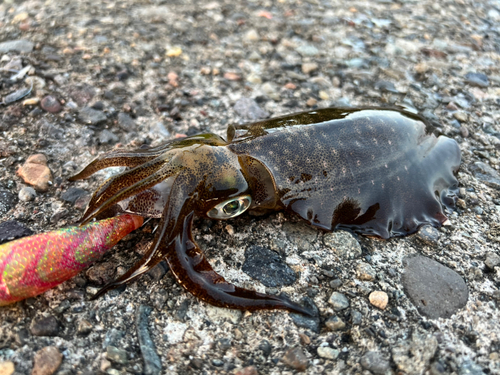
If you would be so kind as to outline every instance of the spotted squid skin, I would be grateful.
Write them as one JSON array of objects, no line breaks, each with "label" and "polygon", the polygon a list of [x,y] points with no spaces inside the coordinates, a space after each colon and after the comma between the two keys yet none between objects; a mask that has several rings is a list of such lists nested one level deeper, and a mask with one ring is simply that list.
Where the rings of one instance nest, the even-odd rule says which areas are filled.
[{"label": "spotted squid skin", "polygon": [[140,216],[129,214],[93,222],[80,227],[70,227],[32,236],[26,237],[0,245],[0,306],[7,305],[42,293],[73,277],[99,258],[125,236],[142,225],[144,219]]}]

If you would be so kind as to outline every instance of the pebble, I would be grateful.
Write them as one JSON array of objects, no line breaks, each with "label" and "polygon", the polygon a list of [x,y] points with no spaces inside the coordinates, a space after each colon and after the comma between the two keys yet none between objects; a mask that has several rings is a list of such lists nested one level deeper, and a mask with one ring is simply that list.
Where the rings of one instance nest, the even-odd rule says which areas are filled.
[{"label": "pebble", "polygon": [[302,66],[302,71],[304,74],[308,74],[318,69],[318,64],[313,62],[308,62],[310,63],[303,63]]},{"label": "pebble", "polygon": [[349,307],[349,301],[345,295],[341,293],[337,292],[333,292],[329,299],[328,303],[330,303],[333,307],[335,311],[340,311],[345,309]]},{"label": "pebble", "polygon": [[396,94],[400,92],[398,91],[393,83],[388,81],[379,81],[377,82],[376,82],[374,88],[382,92],[396,93]]},{"label": "pebble", "polygon": [[318,94],[318,96],[319,96],[321,100],[329,100],[330,98],[330,97],[326,91],[320,90]]},{"label": "pebble", "polygon": [[61,195],[61,199],[65,201],[66,202],[73,204],[79,199],[84,196],[89,195],[89,194],[86,190],[79,188],[75,187],[71,187],[64,191]]},{"label": "pebble", "polygon": [[309,310],[312,316],[294,313],[290,313],[290,316],[295,324],[300,327],[306,328],[313,332],[320,333],[320,316],[318,308],[314,303],[312,299],[308,297],[304,297],[301,302],[302,306]]},{"label": "pebble", "polygon": [[87,320],[83,319],[79,321],[77,328],[77,332],[82,335],[90,333],[92,331],[93,327],[92,323],[91,323]]},{"label": "pebble", "polygon": [[210,305],[206,305],[206,312],[211,321],[216,323],[220,323],[225,321],[229,321],[233,324],[237,324],[241,319],[243,314],[242,311],[233,309],[221,308]]},{"label": "pebble", "polygon": [[169,57],[177,57],[181,55],[182,55],[183,52],[181,47],[179,46],[171,46],[167,48],[166,52],[166,56]]},{"label": "pebble", "polygon": [[441,232],[437,229],[429,225],[425,225],[420,228],[416,235],[417,238],[424,243],[430,246],[436,246],[439,244],[439,240],[441,236]]},{"label": "pebble", "polygon": [[249,82],[255,84],[261,84],[262,82],[262,77],[254,73],[250,73],[246,78],[247,82]]},{"label": "pebble", "polygon": [[16,51],[16,52],[27,53],[32,52],[34,47],[34,43],[30,41],[26,40],[10,40],[12,41],[7,41],[0,43],[0,53],[6,53]]},{"label": "pebble", "polygon": [[254,29],[251,29],[247,31],[244,36],[244,39],[251,42],[258,41],[260,37],[259,36],[258,32]]},{"label": "pebble", "polygon": [[96,93],[96,89],[92,86],[88,84],[85,83],[69,87],[68,90],[69,95],[74,102],[80,107],[84,107],[86,105],[92,100]]},{"label": "pebble", "polygon": [[106,358],[111,361],[120,364],[126,364],[128,363],[127,356],[127,352],[124,350],[111,345],[106,347]]},{"label": "pebble", "polygon": [[325,323],[326,327],[332,331],[339,331],[345,329],[346,325],[342,319],[335,315],[330,317],[329,317]]},{"label": "pebble", "polygon": [[266,83],[262,84],[261,89],[264,93],[272,99],[277,101],[280,100],[280,95],[278,92],[275,84],[271,82],[264,82]]},{"label": "pebble", "polygon": [[458,121],[463,122],[467,122],[468,120],[468,116],[466,112],[462,111],[457,111],[453,113],[453,115]]},{"label": "pebble", "polygon": [[240,369],[235,372],[235,375],[259,375],[257,368],[254,366],[247,366],[246,368]]},{"label": "pebble", "polygon": [[500,264],[500,256],[493,252],[488,252],[486,255],[485,261],[484,262],[486,266],[487,267],[492,270],[497,266],[499,266]]},{"label": "pebble", "polygon": [[0,189],[0,215],[4,215],[17,204],[18,198],[13,194],[9,191],[4,189]]},{"label": "pebble", "polygon": [[360,361],[361,366],[366,370],[370,371],[376,375],[381,375],[385,374],[388,370],[390,366],[390,362],[388,360],[384,359],[382,355],[378,352],[374,351],[369,351],[363,355]]},{"label": "pebble", "polygon": [[432,319],[443,318],[448,318],[466,305],[468,298],[468,288],[462,277],[457,273],[451,269],[429,258],[418,255],[405,258],[403,262],[405,267],[402,279],[405,292],[421,314]]},{"label": "pebble", "polygon": [[217,366],[215,367],[220,367],[224,366],[224,362],[222,360],[218,359],[212,359],[211,361],[212,365]]},{"label": "pebble", "polygon": [[31,98],[24,100],[22,104],[24,105],[22,106],[32,106],[37,105],[40,101],[40,99],[38,98]]},{"label": "pebble", "polygon": [[428,367],[431,359],[433,358],[436,352],[438,345],[437,339],[431,334],[421,333],[417,331],[413,331],[410,339],[401,339],[391,348],[392,358],[398,369],[405,374],[423,374]]},{"label": "pebble", "polygon": [[6,221],[0,224],[0,244],[3,243],[27,236],[32,235],[34,232],[23,224],[14,220],[9,220],[11,221]]},{"label": "pebble", "polygon": [[80,110],[77,117],[79,121],[85,124],[93,125],[97,125],[102,123],[106,121],[107,119],[106,115],[102,112],[89,107],[85,107]]},{"label": "pebble", "polygon": [[13,362],[9,361],[3,361],[5,362],[0,362],[0,375],[10,375],[14,374],[15,370],[15,366]]},{"label": "pebble", "polygon": [[351,321],[352,325],[361,325],[362,321],[362,313],[357,310],[351,310],[350,313]]},{"label": "pebble", "polygon": [[21,188],[18,195],[19,200],[20,200],[24,202],[32,201],[36,196],[36,190],[31,187],[24,186],[26,187]]},{"label": "pebble", "polygon": [[335,360],[337,359],[340,353],[340,351],[326,346],[319,346],[317,349],[317,354],[321,357],[326,359]]},{"label": "pebble", "polygon": [[47,191],[49,187],[49,184],[52,180],[52,175],[50,170],[47,166],[47,159],[45,155],[41,154],[35,154],[30,156],[22,166],[18,168],[16,173],[22,178],[24,182],[33,186],[37,190],[43,192]]},{"label": "pebble", "polygon": [[246,273],[251,277],[258,280],[267,287],[277,287],[285,285],[291,285],[296,281],[297,277],[295,273],[283,260],[278,253],[264,247],[258,246],[250,246],[245,252],[245,261],[242,267],[242,271]]},{"label": "pebble", "polygon": [[298,52],[301,56],[306,57],[313,57],[317,55],[318,55],[319,51],[315,46],[307,44],[305,44],[296,48],[296,52]]},{"label": "pebble", "polygon": [[36,353],[34,357],[34,362],[33,369],[31,375],[50,375],[56,372],[63,360],[63,356],[56,347],[52,346],[48,346],[43,348]]},{"label": "pebble", "polygon": [[131,132],[135,130],[136,130],[136,126],[135,121],[127,114],[122,112],[118,114],[118,124],[120,128],[126,132]]},{"label": "pebble", "polygon": [[310,98],[306,101],[306,105],[309,107],[312,107],[316,105],[317,104],[317,100],[314,98]]},{"label": "pebble", "polygon": [[135,322],[138,339],[142,357],[143,357],[144,365],[143,373],[146,375],[157,375],[161,374],[162,366],[161,360],[157,353],[155,346],[148,329],[148,319],[152,310],[151,307],[144,305],[140,305],[136,311]]},{"label": "pebble", "polygon": [[309,365],[309,361],[304,353],[303,349],[299,347],[295,347],[288,350],[281,359],[282,362],[289,367],[298,371],[305,371]]},{"label": "pebble", "polygon": [[356,267],[356,273],[358,280],[367,281],[371,281],[375,280],[376,276],[376,272],[371,265],[368,264],[364,262],[360,262]]},{"label": "pebble", "polygon": [[119,140],[118,136],[117,136],[112,132],[107,129],[103,129],[99,134],[99,143],[102,144],[110,144],[117,143]]},{"label": "pebble", "polygon": [[343,281],[337,278],[333,280],[329,282],[329,284],[332,289],[337,289],[341,287],[343,283],[341,282]]},{"label": "pebble", "polygon": [[489,186],[493,188],[500,189],[500,177],[499,173],[490,166],[482,162],[476,162],[469,166],[469,170],[473,173],[474,177]]},{"label": "pebble", "polygon": [[335,252],[335,254],[341,258],[346,259],[354,259],[362,255],[362,251],[361,246],[351,233],[344,231],[337,231],[328,233],[323,236],[323,244]]},{"label": "pebble", "polygon": [[33,336],[56,336],[59,334],[61,327],[59,322],[54,316],[50,315],[39,319],[33,319],[30,325],[30,330]]},{"label": "pebble", "polygon": [[236,113],[240,116],[251,121],[255,121],[260,119],[264,119],[269,117],[269,113],[264,110],[260,107],[256,101],[250,98],[243,97],[238,100],[233,107]]},{"label": "pebble", "polygon": [[40,105],[44,110],[50,113],[57,113],[61,111],[63,107],[62,106],[58,100],[53,96],[49,95],[47,95],[41,100]]},{"label": "pebble", "polygon": [[467,359],[462,362],[457,371],[458,375],[484,375],[485,373],[483,370],[483,368],[471,360]]},{"label": "pebble", "polygon": [[488,76],[482,73],[478,73],[470,72],[465,75],[466,84],[467,83],[471,85],[471,86],[475,86],[484,88],[489,86],[489,81]]},{"label": "pebble", "polygon": [[382,310],[384,310],[386,307],[388,303],[389,298],[387,294],[383,291],[373,291],[369,296],[369,300],[372,305]]},{"label": "pebble", "polygon": [[311,250],[312,248],[311,244],[315,242],[318,236],[318,231],[303,223],[299,223],[285,222],[282,227],[282,230],[286,233],[288,240],[295,244],[300,251],[304,251]]}]

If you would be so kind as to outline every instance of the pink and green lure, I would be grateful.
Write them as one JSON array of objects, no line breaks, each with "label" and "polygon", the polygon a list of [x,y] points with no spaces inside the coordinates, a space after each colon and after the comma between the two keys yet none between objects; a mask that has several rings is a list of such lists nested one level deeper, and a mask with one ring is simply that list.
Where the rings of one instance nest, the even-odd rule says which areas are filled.
[{"label": "pink and green lure", "polygon": [[71,227],[23,238],[0,245],[0,307],[26,298],[35,296],[73,277],[99,258],[125,236],[142,225],[143,217],[128,214],[90,223],[80,227]]}]

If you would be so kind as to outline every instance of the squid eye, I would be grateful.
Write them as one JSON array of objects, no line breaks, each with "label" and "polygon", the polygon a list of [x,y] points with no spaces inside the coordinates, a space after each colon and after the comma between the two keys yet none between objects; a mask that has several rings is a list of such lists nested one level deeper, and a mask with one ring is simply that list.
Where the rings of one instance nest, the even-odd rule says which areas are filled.
[{"label": "squid eye", "polygon": [[228,219],[237,216],[241,214],[248,209],[251,203],[251,195],[244,195],[242,196],[225,201],[217,205],[208,212],[207,216],[214,219]]}]

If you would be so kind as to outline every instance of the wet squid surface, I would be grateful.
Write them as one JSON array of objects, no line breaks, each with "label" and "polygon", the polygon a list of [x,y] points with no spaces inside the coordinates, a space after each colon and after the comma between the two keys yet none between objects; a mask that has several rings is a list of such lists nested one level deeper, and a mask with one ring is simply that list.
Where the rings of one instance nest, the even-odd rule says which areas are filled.
[{"label": "wet squid surface", "polygon": [[83,223],[118,210],[161,219],[151,248],[132,268],[117,280],[104,287],[98,295],[138,277],[165,258],[178,282],[192,294],[213,305],[241,309],[283,309],[304,314],[312,314],[309,310],[283,296],[266,295],[234,286],[215,272],[192,237],[192,222],[195,215],[224,220],[239,215],[248,209],[261,212],[283,210],[297,214],[312,225],[324,230],[349,229],[360,234],[380,237],[384,239],[413,233],[424,224],[439,226],[446,220],[445,212],[454,207],[458,184],[454,174],[460,166],[460,149],[455,141],[444,136],[434,137],[429,126],[418,116],[405,111],[373,108],[344,109],[330,108],[285,116],[242,126],[229,126],[227,141],[213,134],[203,134],[169,142],[161,146],[133,151],[115,151],[98,158],[72,179],[84,178],[101,169],[112,166],[128,166],[128,170],[108,180],[95,192],[83,217]]}]

